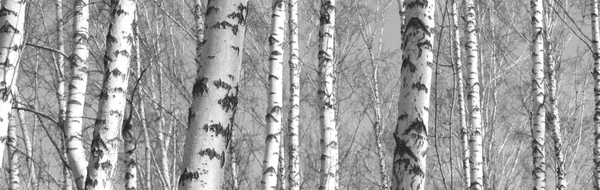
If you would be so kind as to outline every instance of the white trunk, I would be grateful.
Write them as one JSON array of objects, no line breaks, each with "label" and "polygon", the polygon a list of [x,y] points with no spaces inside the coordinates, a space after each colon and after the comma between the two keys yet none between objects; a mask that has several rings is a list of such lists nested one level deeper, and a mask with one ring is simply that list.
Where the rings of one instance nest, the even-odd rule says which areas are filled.
[{"label": "white trunk", "polygon": [[279,149],[278,166],[277,181],[278,179],[277,188],[279,190],[284,190],[286,189],[286,185],[285,156],[285,143],[284,139],[285,135],[283,128],[280,129],[282,129],[279,138],[281,141]]},{"label": "white trunk", "polygon": [[29,177],[26,184],[30,184],[25,188],[28,189],[35,189],[37,180],[36,179],[35,166],[33,162],[32,156],[33,156],[32,142],[30,137],[30,133],[28,127],[24,118],[25,118],[24,114],[22,110],[18,110],[17,113],[19,120],[22,132],[23,139],[25,148],[25,153],[26,157],[25,159],[27,163],[29,175]]},{"label": "white trunk", "polygon": [[531,93],[532,99],[531,130],[533,141],[532,140],[533,160],[533,170],[534,190],[546,189],[545,162],[545,150],[544,146],[545,140],[545,109],[544,100],[545,96],[544,85],[544,43],[543,30],[544,26],[543,21],[543,0],[531,0],[531,9],[532,13],[531,22],[533,30],[532,33],[531,53],[532,65],[532,89]]},{"label": "white trunk", "polygon": [[299,62],[298,39],[299,26],[298,25],[298,0],[289,0],[289,20],[288,24],[289,30],[289,38],[290,58],[289,62],[290,82],[290,108],[288,118],[288,150],[289,163],[288,164],[289,175],[288,180],[288,190],[300,190],[300,162],[299,147],[300,101],[300,73],[301,71]]},{"label": "white trunk", "polygon": [[[66,118],[66,110],[65,85],[65,77],[64,58],[61,54],[57,54],[52,57],[56,57],[57,86],[57,94],[59,113],[58,124],[58,128],[64,127],[64,125]],[[57,49],[60,52],[64,52],[64,44],[63,31],[62,27],[64,26],[63,15],[63,9],[62,0],[56,0],[55,4],[56,12],[56,21]],[[69,166],[63,164],[62,172],[63,176],[63,190],[72,190],[71,176],[69,170]],[[65,135],[62,139],[61,143],[62,147],[61,152],[61,157],[66,158],[67,146]]]},{"label": "white trunk", "polygon": [[113,13],[106,40],[105,65],[103,86],[99,98],[98,114],[95,125],[88,168],[88,176],[86,180],[86,189],[90,190],[95,189],[108,190],[113,188],[112,181],[117,163],[118,148],[120,147],[120,136],[126,100],[129,64],[133,40],[133,24],[136,5],[134,0],[121,0],[112,2]]},{"label": "white trunk", "polygon": [[20,189],[19,166],[20,168],[19,161],[19,154],[20,154],[17,150],[17,139],[18,141],[15,118],[14,116],[10,116],[9,120],[8,137],[7,141],[9,160],[8,158],[9,164],[8,162],[9,168],[9,176],[10,188],[8,188],[12,190],[16,190]]},{"label": "white trunk", "polygon": [[266,130],[266,136],[264,156],[263,157],[261,189],[265,190],[269,188],[273,190],[277,188],[277,171],[279,167],[279,151],[281,140],[282,114],[281,110],[283,101],[282,97],[283,87],[283,48],[285,32],[285,0],[273,0],[271,22],[271,33],[268,39],[270,52],[268,81],[268,107],[266,117],[266,121],[267,125]]},{"label": "white trunk", "polygon": [[594,88],[595,103],[594,116],[595,135],[594,146],[594,170],[593,168],[595,181],[593,183],[596,189],[600,188],[600,45],[597,43],[600,39],[600,33],[598,17],[599,16],[598,5],[598,0],[592,0],[592,5],[590,6],[592,10],[591,16],[592,28],[592,39],[593,51],[594,67],[592,73],[595,81]]},{"label": "white trunk", "polygon": [[461,131],[462,155],[462,161],[464,177],[464,183],[466,187],[470,187],[470,167],[469,163],[470,157],[469,147],[468,132],[465,109],[464,94],[464,86],[461,56],[459,23],[458,22],[458,10],[455,1],[452,4],[452,13],[453,41],[453,48],[455,64],[455,68],[457,81],[458,100],[459,108],[459,112]]},{"label": "white trunk", "polygon": [[319,63],[318,67],[319,83],[319,87],[318,94],[319,98],[321,141],[320,140],[321,154],[320,179],[319,190],[334,190],[338,189],[338,149],[336,121],[335,119],[336,113],[335,107],[337,103],[334,88],[336,78],[334,68],[334,61],[335,10],[335,0],[321,0],[320,13],[319,44],[319,50],[318,55]]},{"label": "white trunk", "polygon": [[467,59],[467,80],[468,96],[467,94],[468,107],[470,114],[469,122],[471,127],[470,141],[470,162],[471,176],[470,189],[475,190],[479,190],[483,189],[483,132],[482,120],[480,102],[479,62],[478,36],[476,26],[476,16],[474,0],[466,0],[467,12],[465,16],[466,25],[465,30],[467,37],[467,41],[465,44],[465,48]]},{"label": "white trunk", "polygon": [[427,135],[428,117],[430,90],[432,74],[433,56],[432,52],[434,36],[434,6],[435,2],[430,1],[408,0],[404,2],[407,8],[404,15],[406,20],[404,25],[402,67],[401,73],[402,83],[399,98],[399,114],[398,121],[394,135],[396,146],[394,156],[392,182],[392,189],[425,190],[426,165]]},{"label": "white trunk", "polygon": [[228,150],[231,158],[231,164],[232,176],[232,180],[233,190],[239,190],[238,171],[237,160],[235,152],[236,152],[236,147],[234,146],[236,141],[235,140],[235,129],[232,128],[231,133],[231,144]]},{"label": "white trunk", "polygon": [[[126,168],[125,171],[125,189],[130,190],[138,189],[137,184],[138,177],[137,170],[137,163],[135,151],[136,151],[137,143],[134,132],[133,125],[131,120],[132,116],[130,115],[130,120],[124,123],[122,133],[124,143]],[[136,77],[135,81],[140,81],[141,75],[140,63],[139,58],[139,42],[137,22],[137,16],[135,22],[136,24],[134,30],[134,51],[131,62],[136,63]],[[130,105],[130,109],[137,109],[144,106],[141,104],[134,106],[131,103]],[[144,119],[140,119],[141,122],[145,122],[145,118],[144,116],[139,117]],[[141,94],[140,86],[136,86],[138,87],[137,91]],[[133,112],[129,113],[133,115]],[[136,85],[141,85],[139,84],[133,84]]]},{"label": "white trunk", "polygon": [[192,94],[194,98],[188,116],[189,127],[187,131],[182,166],[183,170],[179,179],[179,190],[197,189],[216,190],[224,188],[223,179],[227,148],[229,143],[233,121],[238,101],[237,94],[243,43],[243,37],[245,33],[245,20],[247,13],[247,0],[222,0],[220,1],[210,1],[207,7],[206,16],[206,31],[203,43],[196,44],[202,46],[202,53],[199,59],[198,72]]},{"label": "white trunk", "polygon": [[9,123],[9,119],[11,115],[12,106],[16,85],[17,78],[19,67],[19,57],[23,45],[22,40],[24,32],[25,12],[26,2],[21,0],[2,0],[1,3],[4,14],[0,14],[0,26],[5,29],[0,31],[0,115],[0,165],[2,164]]},{"label": "white trunk", "polygon": [[73,39],[75,43],[71,57],[72,65],[72,75],[69,90],[67,107],[65,125],[65,134],[67,142],[67,156],[77,189],[85,189],[84,183],[87,173],[86,167],[88,163],[86,159],[85,150],[82,142],[83,114],[87,84],[87,67],[86,62],[89,56],[89,52],[87,42],[89,34],[88,31],[89,8],[88,6],[89,0],[76,0],[74,7],[75,12],[73,28],[75,32]]}]

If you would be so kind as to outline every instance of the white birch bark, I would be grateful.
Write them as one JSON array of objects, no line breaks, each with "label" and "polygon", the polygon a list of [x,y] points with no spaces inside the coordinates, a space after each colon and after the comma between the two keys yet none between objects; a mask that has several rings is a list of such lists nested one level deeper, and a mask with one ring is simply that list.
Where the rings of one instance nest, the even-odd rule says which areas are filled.
[{"label": "white birch bark", "polygon": [[300,101],[300,73],[301,71],[299,62],[298,39],[299,26],[298,25],[298,0],[289,0],[288,8],[289,14],[289,20],[288,24],[289,32],[289,42],[290,58],[289,62],[290,82],[290,108],[288,118],[288,156],[289,157],[288,170],[289,170],[287,188],[290,190],[300,190],[300,161],[299,148]]},{"label": "white birch bark", "polygon": [[[129,120],[124,123],[122,133],[124,143],[126,168],[125,171],[125,189],[130,190],[134,190],[138,188],[137,185],[138,176],[137,171],[137,163],[135,151],[136,150],[137,142],[135,139],[134,131],[131,119],[133,117],[130,115]],[[137,15],[135,19],[135,26],[133,36],[134,34],[134,51],[131,60],[132,63],[136,63],[136,81],[140,81],[141,75],[140,63],[139,58],[139,46],[138,25]],[[133,104],[130,104],[130,109],[137,109],[137,106],[133,106]],[[141,122],[145,122],[145,116],[144,119],[140,119]],[[139,93],[142,90],[137,89]],[[140,103],[138,106],[143,107]],[[141,84],[133,84],[137,86]],[[134,113],[132,112],[129,113],[132,114]]]},{"label": "white birch bark", "polygon": [[9,123],[9,119],[11,116],[14,95],[16,91],[16,84],[19,67],[19,60],[23,45],[23,40],[25,16],[25,12],[26,2],[21,0],[1,0],[0,19],[0,74],[0,165],[2,164],[3,156],[6,143]]},{"label": "white birch bark", "polygon": [[179,190],[199,189],[216,190],[224,188],[223,179],[227,148],[229,143],[233,121],[237,105],[237,94],[244,34],[245,34],[245,20],[247,13],[247,0],[222,0],[220,1],[209,1],[206,12],[206,26],[205,37],[202,43],[198,43],[202,48],[196,81],[194,85],[192,94],[194,98],[190,109],[188,118],[189,126],[184,147],[183,170],[179,178]]},{"label": "white birch bark", "polygon": [[[29,175],[26,184],[30,184],[24,188],[28,189],[34,189],[34,187],[36,187],[37,180],[36,179],[35,166],[32,159],[33,153],[32,143],[29,130],[25,120],[25,116],[22,110],[17,110],[17,114],[19,119],[19,123],[21,127],[22,133],[25,149],[25,153],[26,157],[25,159],[27,163]],[[19,102],[19,100],[16,101]]]},{"label": "white birch bark", "polygon": [[75,11],[73,29],[75,32],[73,39],[75,43],[70,59],[72,62],[72,76],[69,88],[65,125],[65,134],[67,141],[67,156],[77,189],[85,189],[84,183],[87,173],[87,162],[85,152],[82,141],[83,117],[83,113],[85,102],[85,97],[87,85],[87,67],[86,62],[89,56],[89,52],[87,42],[89,35],[88,26],[89,28],[89,8],[88,6],[89,0],[76,0],[74,7]]},{"label": "white birch bark", "polygon": [[[66,119],[66,110],[65,85],[65,77],[64,58],[61,54],[57,54],[52,57],[56,57],[55,62],[56,60],[57,84],[57,95],[59,112],[58,123],[58,128],[63,127]],[[56,16],[56,21],[57,49],[60,52],[64,52],[64,44],[63,31],[62,27],[64,26],[63,15],[63,9],[62,0],[55,0]],[[63,183],[62,190],[72,190],[71,176],[69,170],[69,166],[63,164],[62,172],[63,176]],[[66,134],[62,139],[61,143],[62,147],[61,157],[66,158],[67,150]]]},{"label": "white birch bark", "polygon": [[94,134],[91,146],[91,151],[88,168],[88,175],[85,183],[88,190],[98,189],[101,190],[108,190],[113,188],[112,179],[114,175],[117,162],[118,149],[120,145],[120,135],[126,101],[127,85],[129,73],[128,73],[130,58],[133,42],[133,24],[136,7],[135,0],[121,0],[117,1],[113,1],[112,7],[113,11],[106,42],[104,79],[102,89],[99,98],[98,114],[94,128]]},{"label": "white birch bark", "polygon": [[532,98],[531,129],[532,136],[533,164],[533,170],[534,190],[546,189],[545,162],[545,149],[544,145],[545,141],[545,112],[544,97],[545,99],[544,83],[545,79],[544,74],[544,43],[543,30],[544,26],[543,19],[543,0],[530,0],[532,13],[531,22],[533,31],[532,32],[532,45],[531,49],[532,69],[532,90],[531,94]]},{"label": "white birch bark", "polygon": [[278,190],[284,190],[286,189],[286,185],[285,156],[285,139],[284,141],[285,134],[282,126],[281,134],[278,136],[281,141],[279,149],[278,163],[277,180],[278,180],[277,187]]},{"label": "white birch bark", "polygon": [[598,7],[598,0],[591,0],[592,2],[591,7],[592,11],[591,16],[592,38],[593,51],[594,67],[592,73],[595,81],[594,88],[595,106],[594,113],[595,111],[594,120],[595,133],[594,148],[594,177],[595,179],[593,183],[596,189],[600,188],[600,45],[597,43],[600,39],[600,32],[598,18],[599,14]]},{"label": "white birch bark", "polygon": [[9,183],[10,190],[16,190],[20,189],[20,179],[19,174],[20,176],[19,169],[20,166],[19,161],[19,154],[20,154],[17,150],[17,139],[18,141],[15,117],[12,114],[9,119],[8,137],[7,139],[8,153],[9,157],[8,162],[9,168],[8,173],[9,171],[9,179],[10,185]]},{"label": "white birch bark", "polygon": [[281,110],[283,101],[282,97],[283,89],[283,53],[283,44],[285,33],[285,0],[273,0],[271,22],[271,33],[268,39],[270,52],[268,80],[268,105],[266,117],[267,126],[266,131],[267,136],[265,142],[265,149],[263,159],[261,189],[265,190],[269,189],[273,190],[277,188],[278,179],[277,178],[279,166],[279,151],[281,140],[282,114]]},{"label": "white birch bark", "polygon": [[319,63],[318,67],[319,83],[319,88],[318,92],[319,98],[321,141],[320,139],[321,154],[320,177],[319,190],[338,190],[338,185],[337,179],[338,177],[338,151],[337,132],[335,116],[336,112],[335,107],[337,100],[335,95],[334,88],[336,78],[334,68],[334,51],[335,19],[335,0],[321,0],[320,15],[319,42],[319,50],[318,55]]},{"label": "white birch bark", "polygon": [[404,4],[407,8],[404,14],[405,18],[403,30],[403,44],[402,67],[401,71],[402,83],[399,98],[399,114],[398,121],[394,135],[396,146],[394,156],[392,182],[392,189],[425,190],[426,165],[427,135],[428,117],[430,90],[432,74],[433,58],[432,50],[434,37],[434,6],[435,2],[431,1],[407,0]]},{"label": "white birch bark", "polygon": [[544,36],[545,40],[545,51],[546,55],[545,59],[545,69],[547,80],[548,94],[546,100],[547,108],[546,116],[548,128],[551,132],[551,136],[554,141],[554,150],[556,161],[556,190],[565,190],[567,183],[566,179],[565,162],[563,151],[563,139],[561,134],[561,130],[558,106],[557,90],[556,67],[555,69],[556,63],[554,57],[555,52],[552,48],[552,36],[551,38],[553,27],[550,23],[554,22],[550,18],[552,13],[547,13],[545,18],[546,25],[545,30],[546,32]]},{"label": "white birch bark", "polygon": [[465,30],[467,37],[467,41],[465,44],[465,48],[467,59],[467,70],[468,76],[467,80],[468,96],[467,94],[468,108],[470,111],[470,116],[469,120],[471,131],[469,142],[470,146],[470,170],[471,176],[470,189],[475,190],[479,190],[483,189],[483,131],[480,101],[479,63],[478,35],[477,33],[475,5],[474,0],[466,0],[467,12],[465,16],[466,25]]},{"label": "white birch bark", "polygon": [[454,65],[456,74],[457,82],[456,80],[457,85],[459,110],[459,114],[461,130],[462,156],[462,162],[464,177],[463,177],[465,186],[469,188],[471,179],[470,176],[470,152],[469,145],[468,132],[465,109],[464,94],[464,84],[462,67],[460,41],[460,33],[458,21],[458,11],[455,0],[454,0],[452,4],[452,13],[453,43],[453,48],[455,65]]}]

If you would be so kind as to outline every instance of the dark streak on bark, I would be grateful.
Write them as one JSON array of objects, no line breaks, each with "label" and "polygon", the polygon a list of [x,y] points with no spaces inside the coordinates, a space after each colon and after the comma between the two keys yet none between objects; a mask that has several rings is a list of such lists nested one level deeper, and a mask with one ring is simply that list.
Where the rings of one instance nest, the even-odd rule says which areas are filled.
[{"label": "dark streak on bark", "polygon": [[192,93],[194,97],[196,97],[200,95],[204,95],[204,94],[208,93],[208,87],[207,82],[208,84],[208,78],[204,77],[201,78],[196,80],[196,81],[193,87]]}]

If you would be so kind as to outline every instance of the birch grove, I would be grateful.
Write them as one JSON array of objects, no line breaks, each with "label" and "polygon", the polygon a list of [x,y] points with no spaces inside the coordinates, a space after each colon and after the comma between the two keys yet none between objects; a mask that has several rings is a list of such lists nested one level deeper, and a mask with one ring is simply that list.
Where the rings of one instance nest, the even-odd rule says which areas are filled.
[{"label": "birch grove", "polygon": [[[72,0],[33,1],[1,0],[0,5],[0,77],[0,149],[4,160],[1,189],[233,189],[346,189],[350,190],[379,189],[592,189],[600,187],[599,95],[600,57],[597,1],[467,1],[377,0],[316,1],[280,0],[163,1],[155,0]],[[546,129],[552,144],[546,146]]]}]

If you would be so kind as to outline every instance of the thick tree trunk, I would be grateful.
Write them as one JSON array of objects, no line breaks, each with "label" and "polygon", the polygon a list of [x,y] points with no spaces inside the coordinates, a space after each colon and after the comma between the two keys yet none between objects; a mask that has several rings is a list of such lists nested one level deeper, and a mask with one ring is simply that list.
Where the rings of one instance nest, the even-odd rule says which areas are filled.
[{"label": "thick tree trunk", "polygon": [[594,148],[594,186],[596,189],[600,189],[600,45],[597,43],[600,39],[600,32],[598,18],[599,14],[598,7],[598,0],[592,0],[592,5],[591,7],[592,11],[591,15],[592,29],[592,40],[593,50],[594,68],[592,73],[595,81],[594,90],[595,101],[594,118],[595,133]]},{"label": "thick tree trunk", "polygon": [[136,5],[135,0],[120,0],[113,2],[112,6],[113,12],[107,36],[107,46],[105,56],[105,65],[103,86],[99,98],[98,114],[95,125],[88,168],[88,175],[85,183],[88,190],[96,189],[105,190],[113,189],[112,180],[117,162],[118,149],[120,145],[120,135],[126,101],[129,63],[133,42],[133,24]]},{"label": "thick tree trunk", "polygon": [[0,115],[0,166],[2,162],[6,143],[9,123],[9,119],[12,113],[11,113],[16,86],[19,67],[19,59],[23,43],[22,43],[24,31],[25,13],[26,2],[22,0],[2,0],[1,2],[2,8],[0,16],[0,27],[6,30],[0,30]]},{"label": "thick tree trunk", "polygon": [[321,139],[320,143],[321,149],[320,183],[319,190],[334,190],[338,189],[338,149],[336,121],[335,119],[336,113],[335,107],[337,101],[334,87],[336,78],[335,74],[334,61],[335,9],[335,0],[321,0],[320,15],[319,44],[319,50],[318,55],[319,63],[318,67],[319,83],[319,89],[318,91],[319,99]]},{"label": "thick tree trunk", "polygon": [[431,1],[407,0],[405,4],[407,8],[404,15],[406,21],[403,29],[404,33],[403,38],[403,50],[401,75],[403,83],[400,92],[398,121],[394,135],[396,143],[396,148],[394,154],[392,185],[392,189],[397,190],[403,189],[412,190],[421,190],[425,189],[426,166],[427,134],[429,101],[432,73],[433,55],[432,51],[434,36],[434,6],[435,2]]},{"label": "thick tree trunk", "polygon": [[459,114],[461,130],[462,155],[462,159],[464,178],[464,185],[469,188],[471,179],[470,176],[470,166],[469,162],[470,158],[470,154],[467,123],[466,118],[464,96],[464,86],[461,56],[459,23],[458,22],[458,11],[455,0],[453,0],[452,7],[452,14],[453,39],[453,48],[454,56],[457,87],[458,94]]},{"label": "thick tree trunk", "polygon": [[67,142],[67,155],[72,173],[74,178],[77,189],[85,189],[84,183],[87,173],[87,162],[82,140],[83,118],[83,114],[87,84],[87,67],[86,62],[89,56],[89,52],[87,44],[88,37],[89,17],[89,13],[88,0],[76,0],[74,7],[75,12],[73,28],[75,32],[73,39],[75,43],[72,55],[70,56],[72,63],[72,73],[71,82],[69,86],[69,91],[65,124],[65,134]]},{"label": "thick tree trunk", "polygon": [[531,22],[533,30],[532,33],[531,53],[532,65],[532,90],[531,94],[532,98],[531,129],[532,136],[533,164],[534,169],[533,170],[534,190],[546,189],[545,162],[545,149],[544,145],[545,141],[545,110],[544,99],[545,95],[544,86],[544,43],[543,30],[544,26],[543,21],[543,0],[532,0],[531,5],[532,13]]},{"label": "thick tree trunk", "polygon": [[271,23],[271,33],[269,39],[270,58],[269,59],[269,71],[268,80],[269,84],[268,89],[268,107],[266,117],[266,121],[267,125],[266,130],[266,136],[262,175],[261,188],[264,190],[269,189],[273,190],[277,188],[277,171],[279,168],[279,151],[281,140],[282,128],[282,112],[281,112],[283,100],[282,101],[283,85],[283,44],[285,33],[285,0],[273,0]]},{"label": "thick tree trunk", "polygon": [[471,176],[470,189],[475,190],[482,190],[483,188],[483,131],[480,101],[479,62],[478,36],[476,26],[476,16],[474,0],[467,0],[466,2],[467,8],[465,33],[467,33],[467,41],[465,45],[465,49],[467,58],[467,68],[468,76],[467,83],[468,93],[467,98],[469,109],[471,114],[469,120],[471,126],[470,143],[470,162]]},{"label": "thick tree trunk", "polygon": [[9,119],[8,137],[7,141],[8,151],[9,158],[8,159],[9,171],[8,169],[9,174],[10,190],[16,190],[20,189],[19,164],[19,154],[20,154],[17,150],[17,139],[18,141],[15,117],[11,115]]},{"label": "thick tree trunk", "polygon": [[300,73],[301,71],[299,62],[298,39],[299,26],[298,25],[298,0],[289,0],[288,8],[289,14],[289,20],[288,24],[289,32],[289,42],[290,58],[289,62],[290,82],[290,108],[288,118],[288,151],[289,151],[288,155],[289,159],[288,166],[289,173],[288,182],[288,190],[300,190],[300,179],[299,140],[300,94]]},{"label": "thick tree trunk", "polygon": [[243,43],[243,37],[245,33],[245,20],[247,13],[247,0],[222,0],[220,1],[210,1],[206,13],[206,38],[198,45],[202,46],[202,53],[199,59],[202,64],[198,66],[198,73],[192,94],[194,98],[188,116],[189,127],[186,136],[183,160],[183,171],[179,179],[179,190],[196,189],[218,190],[224,187],[223,179],[227,148],[230,139],[237,102],[238,81],[240,74]]}]

